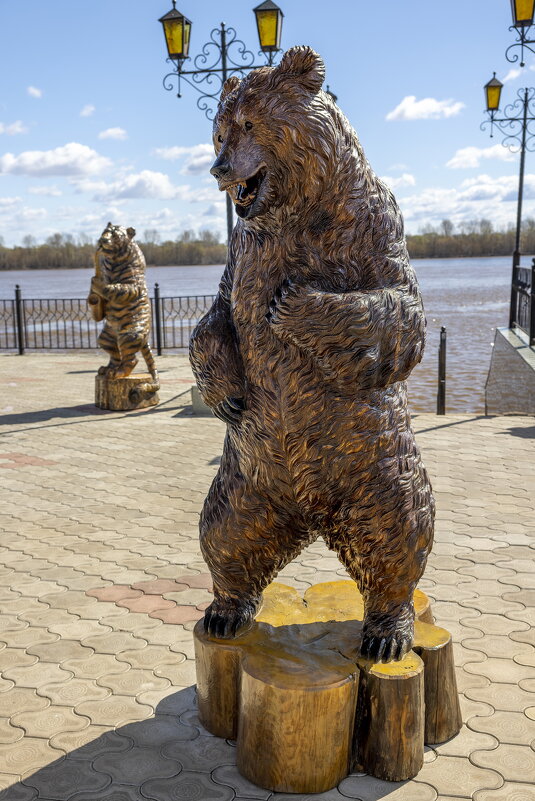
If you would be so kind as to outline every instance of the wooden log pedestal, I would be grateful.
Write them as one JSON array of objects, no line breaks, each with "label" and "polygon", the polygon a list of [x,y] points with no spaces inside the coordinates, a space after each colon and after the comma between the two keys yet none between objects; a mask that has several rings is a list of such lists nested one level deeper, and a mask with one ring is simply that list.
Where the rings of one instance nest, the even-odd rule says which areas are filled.
[{"label": "wooden log pedestal", "polygon": [[292,793],[320,793],[335,786],[352,771],[363,771],[383,780],[400,781],[415,777],[423,763],[424,744],[440,743],[459,733],[462,723],[455,678],[451,634],[434,625],[428,597],[416,590],[414,600],[417,618],[413,650],[398,662],[373,664],[358,657],[362,630],[363,603],[354,581],[325,582],[308,588],[303,599],[294,588],[273,582],[264,593],[264,603],[251,629],[232,640],[217,639],[205,634],[202,620],[194,628],[199,713],[202,724],[214,735],[237,740],[237,763],[240,773],[250,781],[269,790]]},{"label": "wooden log pedestal", "polygon": [[124,377],[111,379],[104,375],[95,375],[95,405],[102,409],[117,411],[122,411],[147,408],[159,404],[159,397],[157,391],[158,387],[150,373],[137,373]]}]

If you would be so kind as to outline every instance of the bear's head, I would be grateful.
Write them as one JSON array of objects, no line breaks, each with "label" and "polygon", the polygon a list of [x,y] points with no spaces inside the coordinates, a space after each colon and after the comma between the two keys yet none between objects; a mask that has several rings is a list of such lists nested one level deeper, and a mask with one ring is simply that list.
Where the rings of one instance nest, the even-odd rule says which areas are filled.
[{"label": "bear's head", "polygon": [[336,114],[334,104],[321,89],[325,74],[325,67],[319,55],[309,47],[299,46],[287,50],[278,66],[258,68],[241,81],[234,76],[226,80],[214,122],[213,139],[217,157],[211,169],[220,189],[228,191],[234,203],[237,215],[245,221],[261,217],[273,209],[286,207],[295,212],[306,202],[318,195],[323,177],[332,169],[337,141],[341,139],[334,120]]},{"label": "bear's head", "polygon": [[97,247],[109,260],[122,256],[130,250],[133,238],[136,232],[132,227],[126,228],[115,225],[109,222],[98,241]]}]

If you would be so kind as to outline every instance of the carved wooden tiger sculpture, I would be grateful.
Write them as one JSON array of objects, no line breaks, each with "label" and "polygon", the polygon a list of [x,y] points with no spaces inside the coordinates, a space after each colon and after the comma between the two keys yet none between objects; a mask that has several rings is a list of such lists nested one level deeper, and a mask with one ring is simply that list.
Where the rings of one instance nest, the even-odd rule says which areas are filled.
[{"label": "carved wooden tiger sculpture", "polygon": [[88,303],[95,320],[99,321],[105,318],[106,322],[97,342],[110,356],[109,364],[99,367],[98,373],[113,379],[129,376],[137,363],[136,352],[141,351],[154,382],[154,392],[159,388],[156,366],[148,340],[151,326],[151,307],[146,285],[145,274],[146,263],[142,252],[133,239],[136,230],[114,225],[110,221],[99,239],[95,256],[96,275],[92,279]]}]

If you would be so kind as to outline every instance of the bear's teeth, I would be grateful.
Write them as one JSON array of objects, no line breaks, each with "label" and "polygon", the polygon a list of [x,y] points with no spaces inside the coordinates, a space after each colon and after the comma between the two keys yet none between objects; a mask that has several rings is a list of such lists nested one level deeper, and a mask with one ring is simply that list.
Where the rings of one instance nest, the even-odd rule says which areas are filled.
[{"label": "bear's teeth", "polygon": [[256,190],[249,192],[246,185],[240,185],[237,195],[237,202],[241,205],[250,205],[254,199],[256,195]]}]

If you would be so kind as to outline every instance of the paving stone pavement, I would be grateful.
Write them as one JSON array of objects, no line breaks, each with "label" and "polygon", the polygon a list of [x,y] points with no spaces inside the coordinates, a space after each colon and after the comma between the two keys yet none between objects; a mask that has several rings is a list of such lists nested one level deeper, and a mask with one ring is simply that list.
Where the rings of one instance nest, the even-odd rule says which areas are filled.
[{"label": "paving stone pavement", "polygon": [[[185,356],[161,356],[162,402],[157,408],[124,414],[100,411],[93,404],[94,373],[102,358],[96,353],[0,354],[0,468],[3,481],[0,550],[0,788],[1,801],[226,801],[281,800],[440,801],[535,801],[535,418],[419,415],[413,419],[437,498],[436,542],[421,587],[432,598],[436,621],[453,632],[464,725],[460,736],[426,751],[424,767],[414,781],[391,785],[361,774],[349,776],[330,792],[312,796],[271,793],[242,779],[235,768],[235,744],[210,736],[199,723],[196,710],[192,628],[210,599],[210,579],[198,548],[197,518],[208,486],[217,469],[225,427],[217,419],[192,417],[189,394],[192,378]],[[280,579],[298,588],[347,576],[337,558],[318,541],[282,572]]]}]

